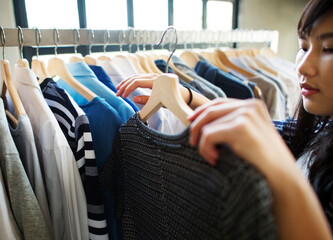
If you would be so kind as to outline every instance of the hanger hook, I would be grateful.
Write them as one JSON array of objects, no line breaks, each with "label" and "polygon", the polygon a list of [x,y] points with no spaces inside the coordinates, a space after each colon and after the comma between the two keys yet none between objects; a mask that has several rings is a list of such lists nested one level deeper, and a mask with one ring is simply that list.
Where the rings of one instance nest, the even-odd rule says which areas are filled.
[{"label": "hanger hook", "polygon": [[131,52],[133,44],[135,41],[136,37],[136,33],[133,29],[133,28],[130,27],[129,30],[129,52]]},{"label": "hanger hook", "polygon": [[55,56],[57,56],[57,50],[58,44],[60,37],[59,32],[55,27],[53,30],[53,38],[55,46]]},{"label": "hanger hook", "polygon": [[161,46],[160,45],[162,42],[166,33],[170,30],[173,30],[175,34],[175,38],[174,47],[170,55],[167,60],[166,67],[166,68],[165,72],[168,73],[168,67],[170,60],[172,56],[176,50],[177,46],[178,38],[176,29],[172,26],[170,26],[165,30],[163,31],[165,32],[163,32],[159,42],[157,45],[157,46]]},{"label": "hanger hook", "polygon": [[150,39],[148,36],[148,41],[152,42],[151,43],[151,50],[154,51],[154,45],[156,40],[157,34],[156,36],[155,31],[151,31],[150,34]]},{"label": "hanger hook", "polygon": [[143,38],[142,31],[143,30],[136,30],[137,34],[136,33],[136,37],[137,51],[140,51],[140,46],[142,42],[141,42]]},{"label": "hanger hook", "polygon": [[75,28],[73,31],[74,48],[74,50],[75,55],[77,55],[77,49],[80,39],[80,35],[79,30]]},{"label": "hanger hook", "polygon": [[144,30],[142,30],[141,33],[142,46],[142,50],[144,51],[148,50],[146,48],[148,38],[147,40],[147,32]]},{"label": "hanger hook", "polygon": [[1,44],[3,48],[2,55],[3,61],[5,58],[5,45],[6,39],[5,32],[3,26],[0,26],[1,30]]},{"label": "hanger hook", "polygon": [[18,27],[18,39],[20,50],[20,58],[23,59],[23,41],[24,43],[23,31],[21,27],[19,25]]},{"label": "hanger hook", "polygon": [[36,50],[36,54],[38,60],[39,54],[39,48],[41,41],[41,33],[40,31],[37,27],[33,27],[34,30],[35,28],[35,37],[37,49]]},{"label": "hanger hook", "polygon": [[89,29],[88,35],[89,49],[89,55],[91,55],[91,51],[94,40],[94,36],[95,37],[93,29]]},{"label": "hanger hook", "polygon": [[104,46],[103,51],[104,49],[104,55],[106,55],[106,49],[110,39],[110,34],[109,30],[105,30],[104,35],[104,44],[105,42]]},{"label": "hanger hook", "polygon": [[121,30],[119,34],[118,38],[120,45],[119,43],[120,51],[121,53],[123,50],[123,44],[125,43],[126,33],[124,30]]}]

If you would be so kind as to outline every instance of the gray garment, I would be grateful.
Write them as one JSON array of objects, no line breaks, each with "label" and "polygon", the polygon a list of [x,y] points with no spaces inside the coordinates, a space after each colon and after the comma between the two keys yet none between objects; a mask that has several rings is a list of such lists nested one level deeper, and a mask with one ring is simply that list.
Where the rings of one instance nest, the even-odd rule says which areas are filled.
[{"label": "gray garment", "polygon": [[249,79],[249,81],[256,83],[259,88],[261,89],[263,96],[264,101],[266,105],[272,119],[275,120],[280,120],[285,119],[285,104],[281,99],[280,95],[281,93],[279,88],[273,81],[262,75],[252,69],[245,63],[243,59],[239,58],[230,58],[230,61],[234,63],[234,64],[247,70],[256,75],[256,76]]},{"label": "gray garment", "polygon": [[5,111],[2,99],[0,99],[0,165],[4,179],[15,218],[18,225],[24,236],[24,239],[51,239],[43,215],[24,169],[18,152],[13,139],[10,133],[5,113]]},{"label": "gray garment", "polygon": [[230,240],[255,239],[278,239],[278,234],[272,206],[273,200],[269,186],[264,177],[257,169],[231,152],[227,146],[221,146],[219,162],[213,167],[199,155],[197,148],[189,146],[189,128],[177,135],[166,135],[157,132],[144,125],[136,112],[120,129],[114,141],[114,150],[111,157],[104,166],[100,176],[101,182],[106,188],[115,194],[115,206],[116,216],[121,220],[124,239],[183,239],[203,239],[207,240],[218,239]]},{"label": "gray garment", "polygon": [[264,101],[266,105],[272,119],[273,120],[281,120],[285,119],[285,104],[282,100],[280,96],[280,91],[277,85],[273,82],[263,76],[256,76],[249,79],[252,82],[257,83],[257,86],[261,89]]},{"label": "gray garment", "polygon": [[22,235],[18,227],[14,218],[13,214],[8,198],[5,185],[0,168],[0,227],[1,239],[23,239]]},{"label": "gray garment", "polygon": [[195,79],[188,84],[193,87],[197,90],[204,96],[209,99],[212,100],[216,98],[218,98],[217,94],[215,93],[210,89],[198,80]]},{"label": "gray garment", "polygon": [[53,236],[53,229],[45,189],[39,161],[32,128],[30,121],[27,115],[22,115],[18,117],[18,124],[15,129],[9,125],[10,131],[20,156],[23,165],[31,185],[43,214],[45,221],[52,236]]},{"label": "gray garment", "polygon": [[206,97],[212,100],[213,98],[209,97],[212,96],[221,97],[226,98],[226,94],[222,91],[222,89],[216,86],[208,81],[197,74],[196,74],[195,70],[190,67],[180,58],[176,56],[172,56],[172,60],[176,67],[194,79],[194,82],[200,84],[199,89],[197,89],[201,92],[200,88],[201,89],[210,95],[207,96],[204,94]]}]

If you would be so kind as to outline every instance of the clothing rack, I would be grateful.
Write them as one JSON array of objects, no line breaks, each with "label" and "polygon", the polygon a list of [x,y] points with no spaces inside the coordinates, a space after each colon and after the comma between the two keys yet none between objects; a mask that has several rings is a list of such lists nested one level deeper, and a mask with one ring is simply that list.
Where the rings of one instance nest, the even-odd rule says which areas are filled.
[{"label": "clothing rack", "polygon": [[[94,52],[109,51],[118,51],[123,49],[132,52],[141,49],[147,49],[158,48],[157,44],[163,31],[141,30],[136,29],[116,30],[90,29],[60,29],[16,28],[0,28],[0,43],[4,52],[6,47],[20,47],[20,51],[24,57],[29,59],[29,55],[33,56],[39,54],[53,54],[56,46],[57,53],[73,53],[73,48],[84,55]],[[196,48],[212,46],[223,46],[232,44],[249,43],[262,43],[269,47],[275,52],[277,52],[279,35],[278,31],[264,30],[255,30],[238,29],[229,31],[211,31],[207,30],[197,31],[177,31],[179,41],[176,49],[187,48]],[[169,48],[168,44],[174,43],[174,40],[170,37],[174,34],[169,34],[161,48]],[[61,51],[59,47],[67,48],[67,50]],[[67,47],[72,47],[69,51]]]}]

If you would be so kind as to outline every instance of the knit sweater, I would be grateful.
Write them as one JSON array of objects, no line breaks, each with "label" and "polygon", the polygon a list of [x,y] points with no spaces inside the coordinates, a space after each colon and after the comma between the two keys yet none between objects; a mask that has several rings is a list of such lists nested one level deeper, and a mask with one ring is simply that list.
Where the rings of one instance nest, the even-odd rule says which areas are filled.
[{"label": "knit sweater", "polygon": [[198,153],[197,149],[189,145],[189,128],[177,135],[165,135],[149,128],[141,121],[137,113],[122,126],[114,141],[112,158],[103,166],[100,180],[103,185],[115,194],[116,201],[115,205],[116,217],[121,220],[124,239],[222,239],[226,240],[261,239],[278,239],[276,223],[272,211],[272,196],[266,180],[254,167],[233,154],[227,146],[220,146],[220,158],[216,167],[208,164]]}]

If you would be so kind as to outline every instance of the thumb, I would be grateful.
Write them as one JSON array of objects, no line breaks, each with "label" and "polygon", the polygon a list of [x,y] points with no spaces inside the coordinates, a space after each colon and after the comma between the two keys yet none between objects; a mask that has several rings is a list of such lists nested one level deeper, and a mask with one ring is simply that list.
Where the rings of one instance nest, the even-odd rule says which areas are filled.
[{"label": "thumb", "polygon": [[146,104],[149,98],[149,96],[141,95],[139,96],[135,96],[133,99],[134,102],[140,104]]}]

